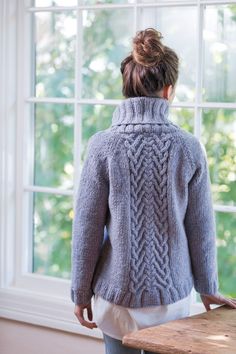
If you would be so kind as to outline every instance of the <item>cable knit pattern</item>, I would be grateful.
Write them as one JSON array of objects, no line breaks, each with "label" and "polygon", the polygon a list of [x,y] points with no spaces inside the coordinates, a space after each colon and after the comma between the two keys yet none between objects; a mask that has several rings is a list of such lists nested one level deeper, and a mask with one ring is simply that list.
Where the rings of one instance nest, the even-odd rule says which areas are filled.
[{"label": "cable knit pattern", "polygon": [[108,301],[120,305],[132,308],[170,304],[186,297],[193,288],[201,294],[215,294],[218,290],[218,280],[215,218],[211,193],[211,186],[206,152],[199,140],[192,134],[183,130],[169,120],[169,104],[167,100],[156,97],[135,97],[122,100],[113,113],[111,126],[107,129],[96,133],[89,139],[87,151],[76,194],[72,234],[72,249],[71,258],[72,264],[71,297],[73,302],[80,305],[90,303],[93,294],[98,294]]},{"label": "cable knit pattern", "polygon": [[125,141],[125,146],[127,150],[127,155],[129,160],[131,188],[130,192],[131,204],[131,265],[129,287],[130,291],[142,297],[144,290],[170,286],[169,281],[168,236],[167,172],[168,165],[169,149],[171,142],[171,134],[162,134],[160,138],[154,135],[150,135],[130,134]]}]

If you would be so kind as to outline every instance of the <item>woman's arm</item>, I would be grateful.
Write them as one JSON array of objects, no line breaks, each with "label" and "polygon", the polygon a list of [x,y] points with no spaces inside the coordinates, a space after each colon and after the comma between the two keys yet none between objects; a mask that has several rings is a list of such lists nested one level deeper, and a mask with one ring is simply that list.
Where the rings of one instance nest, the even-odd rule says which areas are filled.
[{"label": "woman's arm", "polygon": [[108,197],[109,189],[106,166],[106,158],[103,152],[104,151],[101,140],[100,132],[95,134],[89,139],[86,157],[81,174],[79,186],[76,196],[76,202],[72,230],[72,250],[71,254],[72,268],[71,291],[71,299],[77,305],[83,305],[89,303],[93,295],[91,287],[92,279],[102,243],[104,234],[104,228],[106,221],[106,216],[108,208]]},{"label": "woman's arm", "polygon": [[198,139],[194,138],[190,143],[191,147],[190,149],[185,145],[187,150],[193,152],[188,154],[192,166],[195,170],[188,184],[188,203],[184,221],[186,233],[188,239],[194,282],[194,288],[199,293],[204,306],[207,311],[211,311],[210,304],[226,305],[232,308],[236,308],[236,298],[227,298],[218,291],[219,285],[217,259],[216,236],[216,225],[211,192],[211,184],[207,159],[207,154],[204,145]]},{"label": "woman's arm", "polygon": [[216,227],[211,190],[211,183],[210,179],[206,152],[200,142],[195,146],[199,149],[195,152],[198,160],[197,163],[198,165],[193,176],[188,185],[188,204],[184,221],[186,233],[188,240],[190,254],[194,279],[194,286],[197,292],[204,294],[217,294],[219,285],[218,280],[217,258],[216,237]]}]

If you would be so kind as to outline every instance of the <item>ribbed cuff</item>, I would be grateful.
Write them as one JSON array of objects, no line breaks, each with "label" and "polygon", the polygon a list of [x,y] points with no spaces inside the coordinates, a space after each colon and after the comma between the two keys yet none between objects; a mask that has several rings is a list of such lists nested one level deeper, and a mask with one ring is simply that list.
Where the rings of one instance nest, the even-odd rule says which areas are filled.
[{"label": "ribbed cuff", "polygon": [[70,293],[72,302],[73,302],[77,305],[86,305],[90,302],[93,295],[93,293],[91,289],[90,289],[86,292],[87,291],[76,290],[71,288]]},{"label": "ribbed cuff", "polygon": [[215,281],[210,281],[204,282],[195,280],[194,285],[195,290],[199,293],[201,294],[208,295],[216,295],[219,291],[219,286],[218,279],[213,280]]}]

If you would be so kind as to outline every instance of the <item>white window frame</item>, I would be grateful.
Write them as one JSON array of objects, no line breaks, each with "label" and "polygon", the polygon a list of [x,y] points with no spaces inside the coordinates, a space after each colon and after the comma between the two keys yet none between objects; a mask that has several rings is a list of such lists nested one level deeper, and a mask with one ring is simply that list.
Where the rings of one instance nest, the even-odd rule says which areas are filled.
[{"label": "white window frame", "polygon": [[[76,191],[76,183],[73,191],[26,185],[27,177],[24,168],[29,160],[31,152],[28,146],[27,138],[31,128],[29,124],[29,104],[39,102],[48,103],[69,103],[74,105],[75,125],[75,132],[81,131],[81,105],[86,104],[97,104],[114,105],[119,104],[122,100],[108,100],[84,99],[80,96],[80,92],[76,88],[74,98],[38,98],[30,96],[30,41],[30,13],[37,11],[59,11],[76,10],[77,20],[76,68],[75,77],[77,85],[81,80],[81,73],[78,68],[82,66],[80,54],[82,48],[80,38],[82,31],[82,10],[86,8],[134,8],[134,33],[137,27],[137,11],[139,7],[160,6],[164,7],[193,5],[197,6],[198,22],[198,53],[196,73],[196,98],[194,102],[185,102],[171,105],[175,107],[184,107],[194,109],[194,133],[199,139],[201,132],[201,117],[203,108],[217,108],[236,109],[236,103],[201,102],[200,92],[202,87],[202,60],[203,50],[202,46],[203,10],[203,4],[214,4],[235,3],[235,1],[204,0],[167,0],[159,3],[140,3],[136,1],[132,4],[105,4],[94,6],[59,7],[33,8],[25,0],[2,0],[0,10],[0,111],[0,248],[1,253],[0,272],[0,315],[6,318],[13,319],[99,338],[103,338],[100,329],[91,330],[80,325],[73,312],[75,306],[70,299],[70,281],[28,272],[31,265],[26,262],[30,259],[29,249],[30,245],[27,214],[30,207],[23,208],[27,203],[26,196],[28,192],[38,191],[73,196]],[[74,147],[75,167],[74,181],[78,180],[79,175],[81,136],[75,133]],[[193,288],[192,295],[193,302],[191,310],[192,314],[206,311],[202,303],[195,303],[196,293]],[[214,210],[224,212],[236,212],[236,206],[214,205]]]}]

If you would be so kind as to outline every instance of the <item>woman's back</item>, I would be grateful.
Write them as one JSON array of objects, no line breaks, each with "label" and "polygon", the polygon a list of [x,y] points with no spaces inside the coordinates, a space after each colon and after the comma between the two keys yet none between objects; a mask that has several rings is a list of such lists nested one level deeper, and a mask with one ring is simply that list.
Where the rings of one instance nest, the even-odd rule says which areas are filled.
[{"label": "woman's back", "polygon": [[[82,303],[88,302],[94,292],[113,304],[134,308],[148,306],[171,304],[186,297],[191,292],[193,285],[199,293],[214,294],[218,288],[218,278],[216,260],[215,233],[215,223],[211,195],[209,174],[205,152],[197,138],[179,128],[168,119],[169,105],[168,100],[157,97],[143,97],[128,98],[122,101],[113,113],[112,124],[109,128],[94,135],[90,139],[77,196],[77,212],[75,216],[73,231],[74,235],[72,285],[71,294],[73,302]],[[104,225],[106,225],[108,236],[103,243]],[[76,236],[79,232],[80,242],[76,242]]]}]

